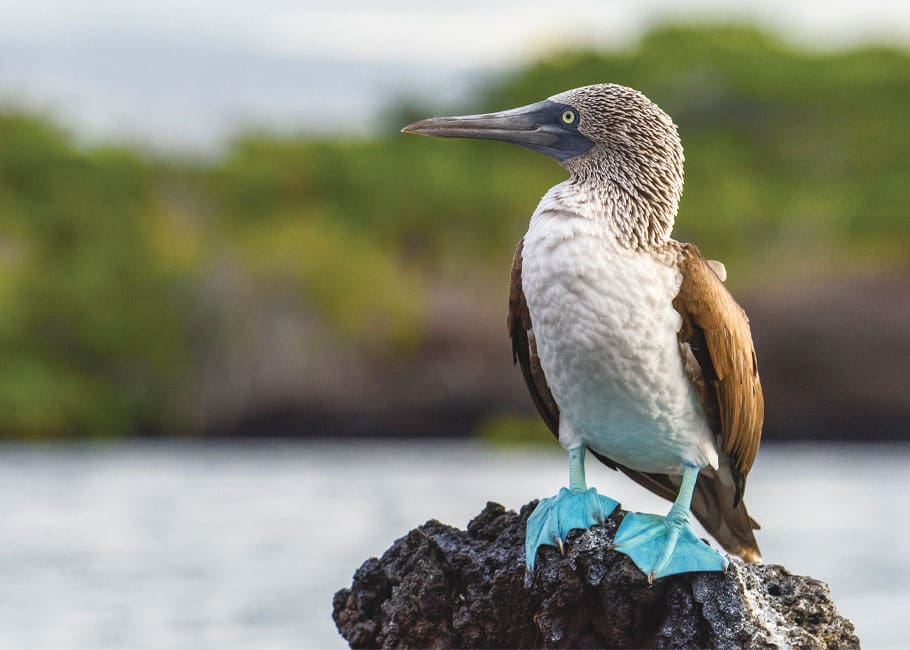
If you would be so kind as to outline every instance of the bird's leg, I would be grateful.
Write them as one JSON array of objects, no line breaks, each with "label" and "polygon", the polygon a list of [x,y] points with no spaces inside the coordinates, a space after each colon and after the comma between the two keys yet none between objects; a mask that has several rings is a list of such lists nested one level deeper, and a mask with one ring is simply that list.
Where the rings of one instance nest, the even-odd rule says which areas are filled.
[{"label": "bird's leg", "polygon": [[558,495],[541,500],[527,522],[526,537],[526,561],[529,569],[533,570],[538,548],[542,545],[555,545],[563,552],[563,543],[571,529],[585,529],[596,524],[602,524],[606,519],[619,505],[616,501],[598,494],[595,489],[586,487],[584,464],[585,447],[577,447],[569,450],[569,488],[561,488]]},{"label": "bird's leg", "polygon": [[648,577],[648,581],[674,574],[696,571],[725,571],[728,565],[727,559],[696,536],[689,526],[690,506],[699,468],[687,465],[684,469],[679,494],[666,517],[632,512],[626,515],[615,536],[614,549],[628,556]]},{"label": "bird's leg", "polygon": [[569,489],[572,491],[585,491],[587,488],[586,483],[584,463],[586,449],[582,446],[568,450],[569,462]]}]

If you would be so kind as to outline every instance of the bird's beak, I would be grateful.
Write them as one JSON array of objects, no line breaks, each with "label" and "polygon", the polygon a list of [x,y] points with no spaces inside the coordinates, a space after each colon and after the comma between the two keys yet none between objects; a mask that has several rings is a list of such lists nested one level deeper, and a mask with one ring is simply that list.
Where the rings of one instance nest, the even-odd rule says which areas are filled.
[{"label": "bird's beak", "polygon": [[592,142],[578,131],[577,124],[567,125],[562,122],[561,116],[568,106],[550,101],[545,101],[505,111],[485,114],[448,117],[436,117],[418,121],[403,128],[401,132],[451,138],[466,138],[498,140],[517,144],[565,160],[585,153],[593,146]]}]

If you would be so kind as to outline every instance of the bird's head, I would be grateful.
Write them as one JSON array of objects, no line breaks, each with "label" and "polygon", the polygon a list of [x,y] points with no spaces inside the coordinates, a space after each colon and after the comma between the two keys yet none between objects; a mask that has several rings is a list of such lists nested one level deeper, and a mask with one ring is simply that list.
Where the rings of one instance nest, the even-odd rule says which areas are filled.
[{"label": "bird's head", "polygon": [[514,143],[554,157],[578,180],[607,188],[672,225],[683,186],[683,151],[676,127],[671,118],[643,94],[633,89],[615,84],[598,84],[570,90],[533,104],[501,112],[477,115],[429,118],[406,126],[402,132],[447,137],[491,139]]}]

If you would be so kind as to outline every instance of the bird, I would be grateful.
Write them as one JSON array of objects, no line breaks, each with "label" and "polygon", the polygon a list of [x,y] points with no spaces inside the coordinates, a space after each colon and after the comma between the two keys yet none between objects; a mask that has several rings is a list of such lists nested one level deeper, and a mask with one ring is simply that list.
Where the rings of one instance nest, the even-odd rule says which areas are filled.
[{"label": "bird", "polygon": [[671,238],[683,188],[684,153],[677,126],[665,111],[639,91],[619,84],[603,83],[568,90],[532,104],[500,112],[424,119],[404,127],[402,132],[449,138],[491,139],[516,144],[558,159],[570,176],[547,191],[532,214],[526,234],[517,245],[511,271],[508,323],[513,355],[540,416],[569,455],[569,486],[539,501],[526,526],[526,564],[532,572],[540,545],[557,546],[562,553],[569,530],[602,524],[620,504],[586,484],[584,465],[586,452],[673,504],[665,516],[635,512],[625,513],[611,546],[631,559],[651,582],[670,575],[695,571],[727,571],[729,558],[695,535],[690,524],[691,513],[726,551],[747,561],[762,561],[753,530],[759,529],[743,502],[746,479],[759,449],[765,403],[748,318],[723,284],[727,274],[722,264],[706,259],[696,245]]}]

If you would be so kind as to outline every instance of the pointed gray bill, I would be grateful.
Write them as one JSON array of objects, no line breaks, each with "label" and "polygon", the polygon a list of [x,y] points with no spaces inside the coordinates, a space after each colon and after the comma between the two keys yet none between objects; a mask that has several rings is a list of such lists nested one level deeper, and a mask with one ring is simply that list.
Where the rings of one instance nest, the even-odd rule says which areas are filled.
[{"label": "pointed gray bill", "polygon": [[464,138],[497,140],[517,144],[563,160],[575,157],[587,152],[594,143],[578,131],[578,118],[573,118],[571,123],[566,123],[563,118],[567,111],[574,113],[575,109],[567,105],[549,101],[543,101],[534,104],[495,113],[449,117],[438,117],[421,120],[403,128],[401,132],[449,138]]}]

